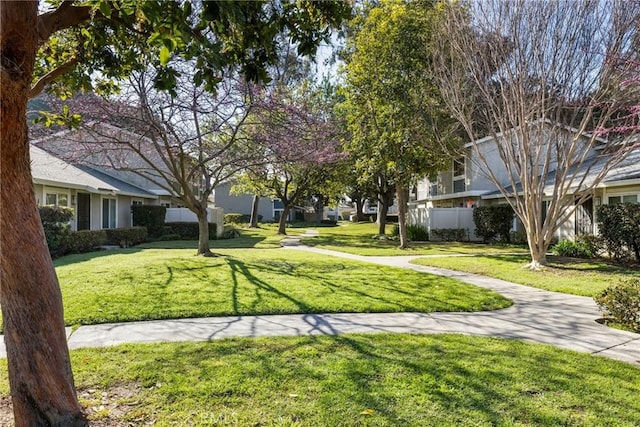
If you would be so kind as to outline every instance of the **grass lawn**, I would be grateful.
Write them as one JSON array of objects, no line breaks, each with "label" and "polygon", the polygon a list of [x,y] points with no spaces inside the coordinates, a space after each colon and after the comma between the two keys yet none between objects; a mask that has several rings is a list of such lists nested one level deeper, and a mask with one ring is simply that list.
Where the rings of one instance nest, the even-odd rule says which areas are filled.
[{"label": "grass lawn", "polygon": [[521,268],[531,260],[528,256],[519,256],[494,256],[461,257],[451,258],[421,258],[414,261],[416,264],[469,272],[497,278],[512,282],[548,290],[584,296],[593,296],[600,292],[610,285],[632,277],[640,277],[640,270],[614,266],[604,262],[555,257],[551,256],[547,257],[549,264],[543,271],[533,271]]},{"label": "grass lawn", "polygon": [[[90,416],[104,425],[124,425],[187,426],[197,425],[218,426],[520,426],[636,426],[640,417],[640,369],[629,364],[541,345],[508,340],[449,335],[427,336],[377,334],[289,338],[233,339],[202,343],[135,345],[72,351],[72,358],[80,399]],[[6,361],[1,361],[0,393],[7,395]]]},{"label": "grass lawn", "polygon": [[138,249],[134,248],[68,256],[55,261],[63,296],[66,324],[71,325],[154,319],[236,315],[343,312],[470,311],[497,309],[510,305],[510,301],[496,293],[455,280],[404,270],[302,252],[267,249],[216,249],[221,256],[213,258],[195,257],[193,249]]},{"label": "grass lawn", "polygon": [[[371,238],[378,233],[377,225],[373,223],[344,223],[336,227],[309,228],[319,230],[320,236],[302,239],[302,243],[311,246],[366,256],[422,255],[476,254],[481,253],[499,254],[504,253],[527,253],[525,248],[514,246],[503,246],[464,242],[411,242],[409,249],[398,249],[399,242],[391,240],[378,240]],[[393,225],[387,225],[387,235],[391,232]]]}]

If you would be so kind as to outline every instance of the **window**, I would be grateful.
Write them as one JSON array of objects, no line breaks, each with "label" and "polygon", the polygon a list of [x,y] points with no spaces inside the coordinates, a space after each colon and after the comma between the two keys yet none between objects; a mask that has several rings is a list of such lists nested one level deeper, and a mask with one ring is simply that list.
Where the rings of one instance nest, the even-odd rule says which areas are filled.
[{"label": "window", "polygon": [[453,181],[453,192],[455,193],[464,192],[466,188],[466,184],[464,179],[458,179]]},{"label": "window", "polygon": [[630,195],[626,195],[610,196],[608,198],[608,204],[615,205],[613,204],[628,203],[638,203],[638,195],[634,194]]},{"label": "window", "polygon": [[454,177],[463,176],[465,175],[465,156],[461,156],[456,158],[453,161],[453,175]]},{"label": "window", "polygon": [[136,199],[132,200],[132,205],[142,205],[144,204],[142,200],[141,200]]},{"label": "window", "polygon": [[61,193],[47,192],[45,195],[45,205],[68,206],[68,200],[69,196],[68,193]]},{"label": "window", "polygon": [[117,210],[116,207],[116,199],[112,198],[102,198],[102,229],[117,228],[116,215]]}]

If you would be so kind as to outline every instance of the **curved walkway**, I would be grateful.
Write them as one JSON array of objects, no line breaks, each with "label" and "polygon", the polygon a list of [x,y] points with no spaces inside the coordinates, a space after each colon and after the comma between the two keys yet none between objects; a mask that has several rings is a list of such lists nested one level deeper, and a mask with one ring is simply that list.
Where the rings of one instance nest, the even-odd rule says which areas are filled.
[{"label": "curved walkway", "polygon": [[[409,262],[420,256],[368,257],[304,246],[299,243],[299,236],[283,241],[284,250],[299,250],[383,265],[409,269],[453,278],[496,291],[515,302],[512,307],[495,311],[467,313],[376,313],[237,316],[191,319],[165,320],[82,326],[73,332],[67,328],[69,348],[97,347],[129,343],[173,342],[184,341],[205,341],[226,337],[293,336],[300,335],[386,332],[431,334],[440,333],[452,333],[520,339],[598,355],[640,365],[640,334],[611,329],[596,322],[600,315],[592,298],[551,292],[477,275],[415,265]],[[5,357],[3,339],[0,345],[0,357]]]}]

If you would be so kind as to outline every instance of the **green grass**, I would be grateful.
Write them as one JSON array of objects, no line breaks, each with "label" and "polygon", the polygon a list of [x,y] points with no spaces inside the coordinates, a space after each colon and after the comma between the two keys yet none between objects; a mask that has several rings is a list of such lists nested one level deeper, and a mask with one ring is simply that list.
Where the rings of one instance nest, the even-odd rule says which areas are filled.
[{"label": "green grass", "polygon": [[[366,256],[424,255],[476,254],[481,253],[497,254],[504,253],[527,253],[524,248],[516,246],[508,246],[490,245],[466,242],[411,242],[409,249],[398,249],[399,242],[392,240],[378,240],[371,238],[378,233],[377,225],[373,223],[361,223],[355,224],[345,223],[339,226],[330,228],[311,228],[319,231],[319,236],[302,239],[302,243],[315,247]],[[387,225],[387,235],[391,232],[392,225]]]},{"label": "green grass", "polygon": [[532,271],[522,267],[531,260],[526,256],[497,256],[488,256],[443,258],[422,258],[414,260],[416,264],[443,268],[479,274],[533,287],[565,293],[586,296],[594,296],[610,285],[632,277],[640,277],[640,270],[614,266],[600,261],[592,261],[555,257],[547,257],[549,264],[543,271]]},{"label": "green grass", "polygon": [[120,250],[68,256],[57,260],[55,264],[62,291],[66,323],[70,325],[155,319],[201,317],[205,316],[343,312],[470,311],[497,309],[511,304],[499,294],[454,280],[415,272],[302,252],[267,249],[218,249],[221,256],[213,258],[196,257],[190,249],[124,249]]},{"label": "green grass", "polygon": [[[636,426],[640,417],[640,369],[629,364],[541,345],[508,340],[449,335],[429,336],[377,334],[288,338],[232,339],[203,343],[137,345],[72,351],[72,359],[81,402],[90,407],[89,413],[105,425],[128,420],[136,425],[181,426],[434,426]],[[7,395],[6,361],[2,361],[1,392]],[[117,410],[110,408],[114,401],[119,404]]]}]

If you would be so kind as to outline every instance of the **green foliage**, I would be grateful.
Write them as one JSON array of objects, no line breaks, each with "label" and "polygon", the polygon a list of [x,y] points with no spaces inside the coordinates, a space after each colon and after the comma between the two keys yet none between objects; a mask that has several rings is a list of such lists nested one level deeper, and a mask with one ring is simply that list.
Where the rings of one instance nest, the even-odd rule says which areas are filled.
[{"label": "green foliage", "polygon": [[390,182],[409,183],[414,179],[439,170],[449,158],[442,145],[457,145],[457,139],[450,137],[453,124],[443,106],[438,87],[434,85],[431,71],[432,53],[430,49],[434,35],[432,29],[442,15],[433,2],[416,2],[382,1],[351,22],[351,29],[356,31],[348,41],[346,52],[345,83],[341,93],[345,100],[340,108],[345,116],[351,138],[346,144],[348,149],[357,160],[355,164],[361,184],[375,181],[378,176],[386,176]]},{"label": "green foliage", "polygon": [[554,246],[552,249],[553,254],[557,256],[567,257],[582,258],[591,258],[595,257],[595,253],[593,252],[593,248],[588,245],[587,243],[579,241],[563,240]]},{"label": "green foliage", "polygon": [[123,228],[107,229],[105,230],[107,237],[107,243],[111,245],[118,245],[124,248],[140,244],[146,241],[148,235],[146,227],[131,227],[129,228]]},{"label": "green foliage", "polygon": [[172,241],[181,240],[181,238],[179,234],[164,234],[157,239],[159,241]]},{"label": "green foliage", "polygon": [[[196,222],[169,222],[164,225],[171,231],[167,234],[175,234],[179,235],[181,239],[190,240],[198,240],[199,236],[199,224]],[[217,223],[209,223],[209,240],[216,240],[217,230]]]},{"label": "green foliage", "polygon": [[635,262],[640,262],[640,205],[636,204],[623,203],[612,205],[602,205],[597,208],[597,219],[598,229],[604,245],[605,250],[614,258],[620,261],[624,261],[630,258],[635,258]]},{"label": "green foliage", "polygon": [[165,224],[166,212],[166,207],[162,206],[148,205],[132,205],[131,210],[133,217],[133,225],[146,228],[150,236],[156,237],[163,234],[163,228]]},{"label": "green foliage", "polygon": [[599,309],[604,312],[606,316],[610,317],[614,322],[640,332],[640,279],[631,279],[605,289],[602,293],[594,297]]},{"label": "green foliage", "polygon": [[[406,227],[407,237],[409,241],[420,241],[424,242],[429,240],[429,233],[426,227],[418,224],[408,224]],[[391,231],[391,236],[399,236],[399,224],[394,224]]]},{"label": "green foliage", "polygon": [[238,224],[247,223],[250,221],[246,220],[247,215],[246,215],[239,213],[228,213],[224,215],[224,223],[227,224]]},{"label": "green foliage", "polygon": [[418,224],[408,224],[407,227],[407,236],[410,241],[429,241],[429,233],[426,227]]},{"label": "green foliage", "polygon": [[71,232],[64,241],[64,253],[81,253],[94,251],[98,247],[107,243],[107,235],[105,230],[84,230],[80,231]]},{"label": "green foliage", "polygon": [[468,230],[464,228],[441,228],[437,229],[431,229],[431,235],[433,238],[433,240],[445,241],[449,242],[450,241],[460,242],[468,240]]},{"label": "green foliage", "polygon": [[74,215],[73,209],[59,206],[39,206],[39,212],[49,250],[52,256],[57,256],[63,254],[63,244],[70,231],[69,220],[70,222]]},{"label": "green foliage", "polygon": [[476,227],[475,232],[477,236],[482,238],[485,243],[493,240],[498,236],[501,241],[509,243],[511,239],[510,231],[512,226],[514,215],[514,211],[510,205],[492,205],[490,206],[482,206],[474,208],[473,215],[474,223]]}]

